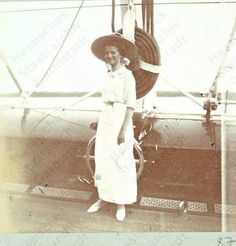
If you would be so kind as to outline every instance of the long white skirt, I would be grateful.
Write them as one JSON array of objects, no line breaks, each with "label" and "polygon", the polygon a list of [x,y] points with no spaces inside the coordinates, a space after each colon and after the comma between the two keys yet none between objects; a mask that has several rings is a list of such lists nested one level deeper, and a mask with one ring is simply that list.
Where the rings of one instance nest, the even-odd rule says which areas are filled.
[{"label": "long white skirt", "polygon": [[113,105],[105,104],[100,116],[96,135],[95,152],[95,185],[98,190],[99,198],[105,201],[118,204],[130,204],[137,201],[137,184],[136,167],[133,152],[133,146],[134,142],[133,137],[133,127],[131,122],[126,132],[125,142],[119,145],[117,142],[118,135],[124,119],[126,111],[126,105],[119,103],[114,103]]}]

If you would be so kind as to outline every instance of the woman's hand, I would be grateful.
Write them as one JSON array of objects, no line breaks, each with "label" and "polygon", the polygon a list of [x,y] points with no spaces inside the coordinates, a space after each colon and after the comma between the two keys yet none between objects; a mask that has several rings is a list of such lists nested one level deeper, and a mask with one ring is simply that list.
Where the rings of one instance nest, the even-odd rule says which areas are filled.
[{"label": "woman's hand", "polygon": [[126,129],[128,129],[129,125],[133,115],[134,109],[129,107],[127,107],[126,112],[123,123],[121,127],[120,132],[119,132],[117,141],[119,145],[125,141],[125,137]]},{"label": "woman's hand", "polygon": [[121,129],[118,135],[117,143],[119,144],[119,145],[125,141],[125,131],[122,129]]},{"label": "woman's hand", "polygon": [[98,122],[93,122],[90,124],[90,128],[94,130],[97,130]]}]

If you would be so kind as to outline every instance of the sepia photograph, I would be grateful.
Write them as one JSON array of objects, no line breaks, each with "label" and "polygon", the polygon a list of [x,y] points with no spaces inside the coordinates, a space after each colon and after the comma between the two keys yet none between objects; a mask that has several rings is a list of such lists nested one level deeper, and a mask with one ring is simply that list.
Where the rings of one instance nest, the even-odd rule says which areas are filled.
[{"label": "sepia photograph", "polygon": [[[156,233],[148,245],[191,245],[184,243],[186,232],[208,232],[227,233],[236,231],[236,15],[236,1],[190,0],[79,0],[59,1],[33,0],[17,1],[0,1],[0,234],[42,233],[76,233],[81,240],[80,245],[91,245],[79,233],[130,233],[125,245],[137,245],[139,233]],[[236,235],[217,234],[211,245],[236,245]],[[176,233],[171,244],[162,243],[161,232]],[[28,238],[28,245],[40,245],[38,237]]]}]

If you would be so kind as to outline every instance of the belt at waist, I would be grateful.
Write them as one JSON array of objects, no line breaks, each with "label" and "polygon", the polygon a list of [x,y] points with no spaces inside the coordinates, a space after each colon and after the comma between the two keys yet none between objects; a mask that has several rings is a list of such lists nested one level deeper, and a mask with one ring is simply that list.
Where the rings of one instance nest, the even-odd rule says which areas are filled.
[{"label": "belt at waist", "polygon": [[118,101],[104,101],[105,104],[108,105],[112,106],[117,103],[124,104],[124,102]]}]

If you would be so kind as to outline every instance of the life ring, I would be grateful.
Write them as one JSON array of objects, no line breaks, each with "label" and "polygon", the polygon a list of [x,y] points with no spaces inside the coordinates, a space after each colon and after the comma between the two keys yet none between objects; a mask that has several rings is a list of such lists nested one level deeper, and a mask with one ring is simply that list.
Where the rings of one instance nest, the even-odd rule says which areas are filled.
[{"label": "life ring", "polygon": [[[127,68],[131,70],[133,74],[136,81],[136,98],[138,99],[144,97],[153,87],[154,86],[159,75],[159,73],[154,73],[140,68],[139,65],[139,61],[141,60],[149,64],[160,66],[161,64],[160,50],[158,45],[155,39],[145,31],[140,28],[136,27],[135,28],[135,44],[138,48],[139,56],[138,60],[136,60],[130,63],[130,64]],[[116,32],[123,34],[122,33],[122,29],[121,29]]]}]

